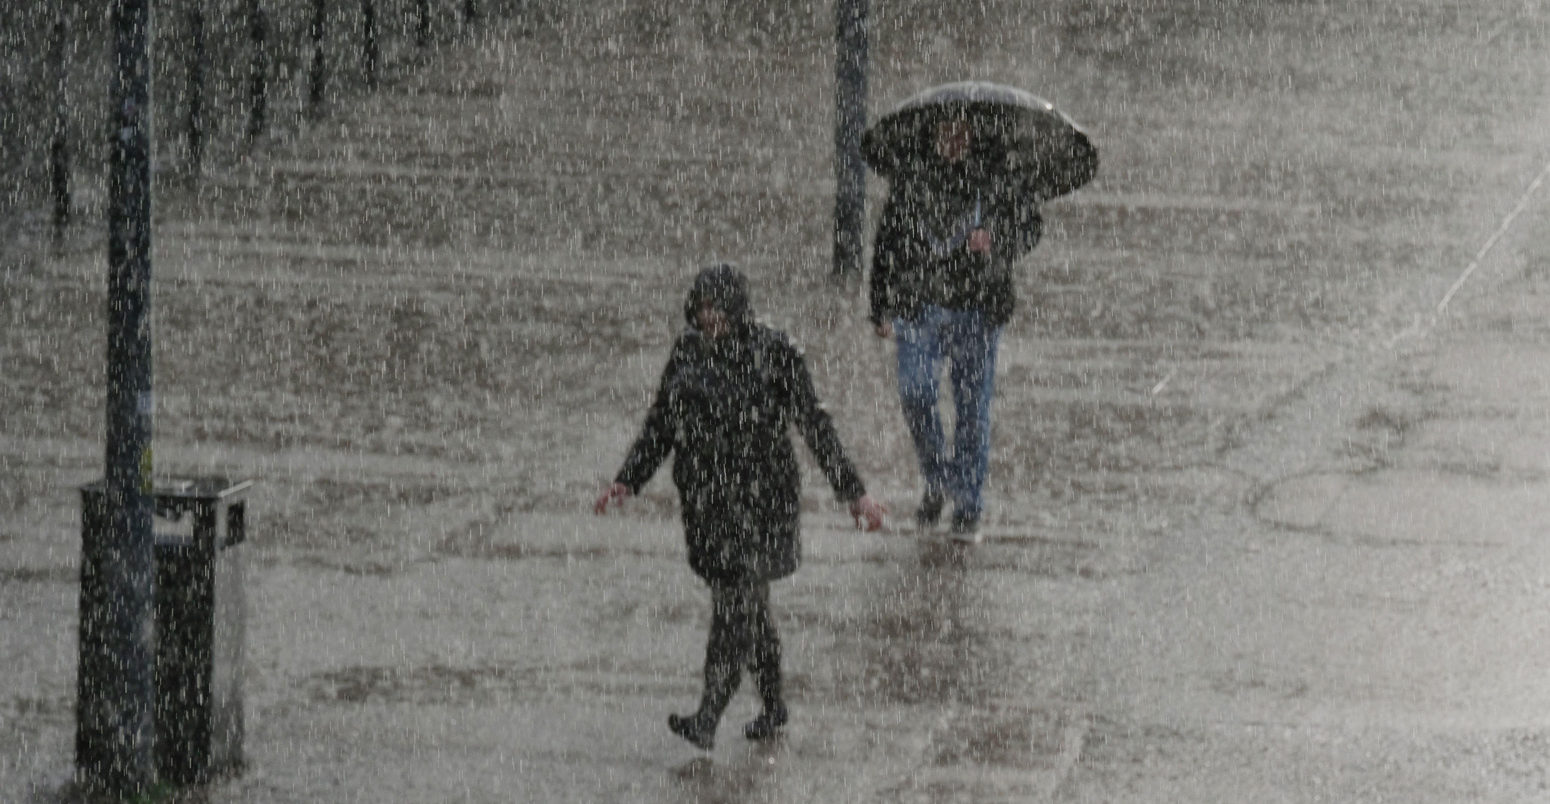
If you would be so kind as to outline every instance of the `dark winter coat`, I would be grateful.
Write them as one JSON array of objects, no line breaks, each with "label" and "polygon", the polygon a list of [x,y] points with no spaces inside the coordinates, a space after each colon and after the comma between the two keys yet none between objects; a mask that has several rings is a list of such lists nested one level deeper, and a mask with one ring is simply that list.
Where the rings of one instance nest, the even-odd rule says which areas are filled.
[{"label": "dark winter coat", "polygon": [[[788,431],[793,424],[800,431],[840,501],[849,503],[866,493],[860,479],[845,453],[828,415],[819,402],[802,354],[784,334],[754,322],[748,309],[746,289],[740,275],[725,265],[702,272],[684,307],[690,326],[675,342],[641,432],[615,480],[637,494],[669,454],[674,455],[672,478],[679,492],[690,566],[712,585],[749,584],[785,577],[796,571],[800,558],[798,531],[800,483],[798,463]],[[734,321],[731,334],[713,339],[695,329],[695,311],[707,296]]]},{"label": "dark winter coat", "polygon": [[[1036,246],[1042,232],[1042,219],[1033,196],[1004,174],[983,169],[984,160],[975,158],[956,165],[936,164],[928,168],[894,177],[875,237],[870,283],[870,317],[874,324],[898,318],[913,319],[929,303],[950,309],[982,311],[996,326],[1009,322],[1016,303],[1012,269],[1015,261]],[[989,255],[969,252],[966,242],[969,231],[982,227],[992,234],[991,251]]]}]

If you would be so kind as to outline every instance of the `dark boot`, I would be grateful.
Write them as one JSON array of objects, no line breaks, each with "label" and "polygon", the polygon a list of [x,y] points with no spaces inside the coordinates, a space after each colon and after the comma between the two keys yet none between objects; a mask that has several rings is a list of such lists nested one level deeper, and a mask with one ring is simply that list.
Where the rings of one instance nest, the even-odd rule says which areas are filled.
[{"label": "dark boot", "polygon": [[775,736],[788,721],[788,711],[783,703],[776,702],[773,706],[767,704],[763,712],[753,720],[747,723],[744,728],[745,738],[751,740],[764,740]]},{"label": "dark boot", "polygon": [[741,668],[736,665],[729,665],[714,658],[708,660],[705,675],[706,684],[698,710],[691,715],[683,716],[674,714],[669,716],[668,723],[671,730],[697,747],[707,751],[713,749],[715,733],[724,710],[739,685],[741,678]]},{"label": "dark boot", "polygon": [[915,515],[916,524],[923,530],[935,527],[940,520],[944,505],[944,498],[941,494],[928,491],[923,497]]},{"label": "dark boot", "polygon": [[751,625],[754,641],[749,669],[754,678],[763,706],[763,712],[756,718],[744,726],[745,738],[752,740],[768,739],[787,723],[788,714],[782,695],[781,651],[779,638],[768,610],[767,593],[760,598],[761,605],[753,612]]},{"label": "dark boot", "polygon": [[714,737],[722,714],[740,683],[742,669],[739,665],[727,663],[713,648],[708,657],[705,672],[705,687],[700,705],[696,712],[689,716],[670,715],[668,721],[671,730],[694,745],[704,750],[712,750],[714,743]]},{"label": "dark boot", "polygon": [[711,751],[714,745],[714,735],[717,724],[716,720],[710,719],[700,712],[690,716],[682,716],[675,714],[670,714],[668,718],[668,725],[673,732],[702,750]]},{"label": "dark boot", "polygon": [[950,538],[959,543],[969,545],[980,544],[982,537],[979,525],[979,516],[959,513],[955,512],[950,529]]},{"label": "dark boot", "polygon": [[714,743],[714,736],[723,712],[739,686],[744,664],[750,660],[752,635],[748,620],[751,609],[748,590],[738,587],[713,587],[712,621],[707,643],[702,699],[696,713],[686,716],[670,715],[668,725],[673,732],[703,750],[712,750]]}]

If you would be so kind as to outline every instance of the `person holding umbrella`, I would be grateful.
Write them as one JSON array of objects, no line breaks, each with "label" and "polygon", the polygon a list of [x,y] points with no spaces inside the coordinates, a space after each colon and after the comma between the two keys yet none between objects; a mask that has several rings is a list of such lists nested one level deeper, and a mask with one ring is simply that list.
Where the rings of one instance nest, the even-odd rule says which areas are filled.
[{"label": "person holding umbrella", "polygon": [[[899,396],[925,487],[915,520],[922,529],[936,527],[947,502],[954,504],[949,533],[957,541],[977,544],[989,461],[991,410],[998,339],[1016,306],[1012,264],[1036,245],[1042,233],[1041,201],[1083,185],[1096,169],[1096,152],[1081,130],[1046,102],[1019,90],[976,81],[937,87],[908,100],[866,132],[862,147],[868,162],[891,182],[875,238],[869,284],[870,320],[878,337],[896,339]],[[939,373],[946,362],[956,417],[951,448],[946,442],[938,406]]]},{"label": "person holding umbrella", "polygon": [[818,399],[802,354],[785,334],[754,322],[745,277],[729,264],[718,264],[699,272],[685,300],[684,314],[688,327],[675,342],[644,424],[614,481],[603,489],[593,507],[598,515],[641,490],[669,454],[674,454],[672,477],[678,490],[690,566],[711,588],[712,616],[704,667],[704,688],[698,709],[691,716],[670,715],[670,730],[702,749],[710,750],[722,714],[739,685],[744,667],[750,669],[763,704],[762,713],[743,728],[747,739],[768,739],[788,721],[788,711],[782,695],[780,643],[769,609],[769,582],[792,575],[799,563],[799,469],[788,431],[793,424],[802,434],[839,499],[847,503],[858,527],[871,531],[882,527],[886,508],[868,495],[828,416]]}]

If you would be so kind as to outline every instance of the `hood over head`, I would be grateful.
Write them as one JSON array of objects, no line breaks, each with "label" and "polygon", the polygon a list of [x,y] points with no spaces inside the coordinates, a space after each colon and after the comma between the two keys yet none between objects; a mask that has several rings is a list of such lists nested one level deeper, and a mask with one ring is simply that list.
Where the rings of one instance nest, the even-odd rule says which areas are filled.
[{"label": "hood over head", "polygon": [[697,313],[702,303],[707,300],[727,317],[735,330],[743,330],[753,323],[753,318],[746,279],[732,264],[720,263],[705,268],[696,276],[686,299],[684,307],[685,319],[691,328],[698,328]]}]

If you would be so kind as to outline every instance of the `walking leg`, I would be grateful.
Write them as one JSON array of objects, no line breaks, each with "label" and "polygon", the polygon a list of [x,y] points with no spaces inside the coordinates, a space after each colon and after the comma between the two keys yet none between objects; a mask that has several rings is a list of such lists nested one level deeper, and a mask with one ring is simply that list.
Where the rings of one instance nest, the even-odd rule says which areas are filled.
[{"label": "walking leg", "polygon": [[948,339],[949,373],[955,408],[954,445],[949,487],[954,498],[955,509],[953,523],[955,532],[973,533],[977,527],[983,505],[983,487],[987,477],[991,430],[991,403],[994,395],[995,365],[1000,329],[985,321],[982,313],[966,311],[958,315]]},{"label": "walking leg", "polygon": [[916,321],[899,320],[895,326],[898,364],[897,375],[902,411],[917,457],[925,488],[921,508],[916,514],[920,525],[933,525],[940,514],[943,495],[947,490],[949,465],[945,453],[945,441],[939,408],[939,390],[938,377],[942,356],[936,308],[927,308]]},{"label": "walking leg", "polygon": [[762,714],[744,726],[745,737],[756,740],[771,737],[787,722],[788,715],[782,692],[780,641],[769,608],[769,584],[760,584],[756,590],[750,615],[750,628],[752,639],[749,668],[756,682],[763,706]]},{"label": "walking leg", "polygon": [[698,710],[691,716],[669,715],[669,726],[674,732],[699,747],[708,750],[713,747],[715,733],[723,712],[739,686],[744,666],[748,661],[751,637],[748,621],[750,595],[747,588],[732,586],[712,586],[712,617],[704,667],[704,688]]}]

